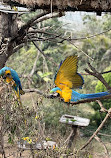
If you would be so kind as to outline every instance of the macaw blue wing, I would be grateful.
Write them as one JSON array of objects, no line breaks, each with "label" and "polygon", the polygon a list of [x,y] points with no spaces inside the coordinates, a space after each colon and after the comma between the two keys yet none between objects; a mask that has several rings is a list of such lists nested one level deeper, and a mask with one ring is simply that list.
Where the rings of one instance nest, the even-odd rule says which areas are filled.
[{"label": "macaw blue wing", "polygon": [[20,89],[22,89],[21,83],[18,75],[16,71],[12,69],[11,70],[11,74],[13,78],[13,79],[19,88]]},{"label": "macaw blue wing", "polygon": [[18,75],[17,72],[9,67],[3,67],[0,71],[0,76],[3,76],[8,74],[4,74],[9,70],[10,71],[13,81],[14,79],[15,85],[13,87],[16,91],[17,93],[19,88],[19,90],[20,94],[24,94],[24,91],[22,89],[21,83]]},{"label": "macaw blue wing", "polygon": [[78,73],[77,72],[78,57],[75,54],[74,56],[70,56],[66,58],[63,62],[64,63],[60,63],[59,69],[55,77],[55,85],[61,89],[62,89],[66,86],[72,89],[73,88],[81,88],[83,86],[84,82],[83,77]]}]

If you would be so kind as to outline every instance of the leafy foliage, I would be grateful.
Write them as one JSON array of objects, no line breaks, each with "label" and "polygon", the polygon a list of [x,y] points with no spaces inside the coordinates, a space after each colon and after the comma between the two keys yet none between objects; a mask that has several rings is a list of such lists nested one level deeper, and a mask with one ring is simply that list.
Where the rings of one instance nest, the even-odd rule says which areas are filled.
[{"label": "leafy foliage", "polygon": [[[100,111],[100,106],[96,103],[94,103],[93,106],[94,110],[95,108],[95,113],[92,118],[93,122],[95,121],[96,125],[99,125],[104,118],[106,114],[104,113],[100,113],[99,109]],[[99,80],[96,87],[96,92],[108,91],[107,90],[106,88],[103,84],[103,82],[102,84]],[[104,107],[107,109],[111,108],[111,99],[106,100],[102,101]],[[105,80],[106,80],[106,81],[111,87],[111,73],[108,73],[103,75]],[[107,124],[110,124],[110,121],[108,121]],[[105,69],[107,70],[111,69],[109,68]]]}]

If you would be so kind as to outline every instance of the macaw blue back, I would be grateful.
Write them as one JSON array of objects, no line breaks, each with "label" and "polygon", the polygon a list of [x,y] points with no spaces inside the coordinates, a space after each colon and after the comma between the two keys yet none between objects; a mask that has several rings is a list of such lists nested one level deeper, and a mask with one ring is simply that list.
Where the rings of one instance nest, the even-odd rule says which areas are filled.
[{"label": "macaw blue back", "polygon": [[17,86],[18,87],[20,88],[18,89],[22,89],[21,83],[18,75],[16,71],[12,69],[11,70],[11,74],[13,78],[13,79],[15,82]]},{"label": "macaw blue back", "polygon": [[71,102],[75,102],[81,99],[81,94],[73,90],[72,91]]}]

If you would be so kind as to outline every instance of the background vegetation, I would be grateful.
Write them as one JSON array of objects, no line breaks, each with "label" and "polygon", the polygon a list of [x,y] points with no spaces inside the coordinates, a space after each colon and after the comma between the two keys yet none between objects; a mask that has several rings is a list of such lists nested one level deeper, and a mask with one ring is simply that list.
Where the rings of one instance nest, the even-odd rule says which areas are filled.
[{"label": "background vegetation", "polygon": [[[84,69],[87,68],[87,62],[90,62],[99,72],[103,72],[106,70],[110,70],[111,50],[111,30],[103,34],[82,40],[75,40],[72,45],[70,42],[66,41],[61,42],[58,38],[52,41],[39,41],[37,42],[44,54],[40,53],[37,49],[32,42],[29,43],[17,52],[10,57],[6,64],[7,66],[11,67],[16,70],[21,78],[23,89],[30,88],[34,88],[38,89],[42,92],[49,94],[50,89],[54,86],[54,82],[53,78],[58,68],[60,61],[65,59],[67,56],[75,54],[79,56],[78,71],[79,73],[83,74],[85,82],[83,89],[76,91],[83,93],[92,93],[97,92],[106,91],[105,87],[98,81],[93,77],[89,75],[84,75],[85,72]],[[39,130],[39,121],[42,125],[45,124],[45,139],[48,137],[56,141],[56,135],[62,137],[67,137],[71,128],[65,125],[61,125],[59,122],[60,117],[64,114],[68,114],[80,116],[91,120],[90,124],[87,128],[83,130],[81,128],[81,135],[89,137],[98,126],[101,122],[105,116],[105,113],[100,113],[100,106],[96,103],[81,104],[76,106],[67,106],[67,103],[62,102],[58,99],[47,99],[40,95],[35,93],[26,94],[22,98],[22,100],[25,111],[29,112],[28,125],[32,128],[27,129],[26,133],[23,132],[23,137],[33,137],[36,130]],[[83,24],[84,26],[79,32],[71,31],[72,37],[77,38],[98,34],[107,30],[111,29],[111,16],[106,14],[101,17],[98,17],[95,15],[84,14],[83,19]],[[56,18],[54,19],[50,19],[39,24],[39,25],[34,26],[38,29],[43,28],[51,33],[65,34],[68,29],[73,30],[67,26],[63,27],[64,23]],[[9,142],[12,143],[16,129],[14,124],[10,129],[10,133],[8,137]],[[111,124],[109,120],[102,131],[103,134],[110,133],[110,126]],[[24,23],[29,19],[34,16],[35,12],[34,14],[23,15],[21,18]],[[105,100],[102,104],[108,109],[111,105],[111,100]],[[111,74],[109,73],[104,76],[105,80],[111,85]],[[36,66],[34,72],[29,81],[28,77],[32,70],[35,62]],[[84,54],[85,53],[94,60],[92,60]],[[38,35],[41,39],[42,33]],[[50,31],[46,29],[50,26]],[[36,116],[38,120],[34,120]],[[108,137],[108,142],[111,141]],[[68,32],[67,36],[71,34]],[[25,126],[21,128],[24,130]],[[31,112],[28,111],[30,108]],[[78,142],[78,146],[80,145]],[[34,131],[33,127],[34,125]]]}]

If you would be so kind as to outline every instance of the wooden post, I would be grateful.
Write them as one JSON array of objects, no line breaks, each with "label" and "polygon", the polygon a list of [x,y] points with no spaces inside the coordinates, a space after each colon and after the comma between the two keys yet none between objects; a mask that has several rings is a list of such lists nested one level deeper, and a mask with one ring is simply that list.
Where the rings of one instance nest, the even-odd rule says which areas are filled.
[{"label": "wooden post", "polygon": [[86,118],[82,118],[77,116],[68,115],[66,114],[62,116],[59,121],[62,123],[64,123],[68,125],[71,125],[72,129],[71,133],[70,134],[66,140],[68,141],[68,143],[67,147],[70,148],[71,148],[72,144],[76,142],[76,138],[78,130],[80,127],[84,127],[89,125],[90,120]]},{"label": "wooden post", "polygon": [[75,147],[75,145],[76,139],[78,127],[77,125],[72,125],[72,129],[71,133],[72,133],[69,139],[69,141],[67,147],[70,148],[71,148],[73,142]]}]

